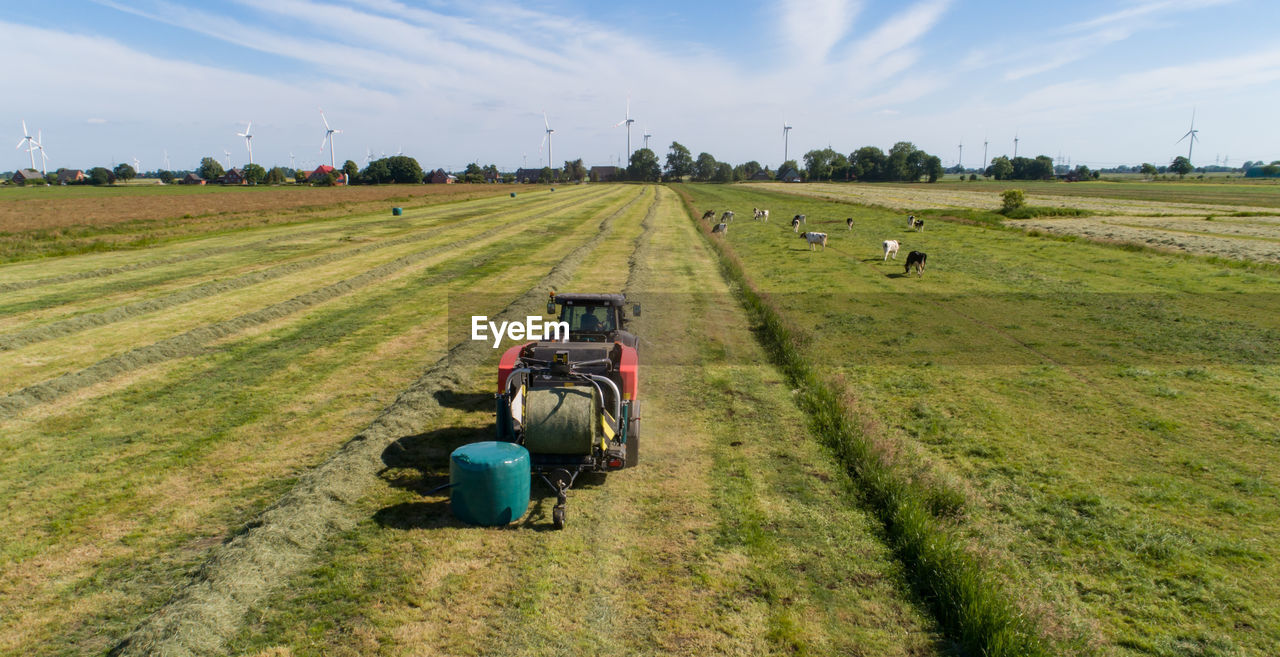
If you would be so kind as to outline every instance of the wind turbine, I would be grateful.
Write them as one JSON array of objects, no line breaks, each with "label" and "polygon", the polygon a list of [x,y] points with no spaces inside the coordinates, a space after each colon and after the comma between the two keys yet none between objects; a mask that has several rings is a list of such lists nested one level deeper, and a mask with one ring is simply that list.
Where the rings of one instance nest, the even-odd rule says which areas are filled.
[{"label": "wind turbine", "polygon": [[[544,116],[545,134],[543,142],[547,147],[548,158],[547,161],[549,167],[552,160],[552,146],[551,137],[555,130],[550,128],[549,124],[549,120],[544,110]],[[541,152],[541,144],[539,149]]]},{"label": "wind turbine", "polygon": [[987,161],[989,139],[986,137],[984,137],[984,151],[983,160],[981,164],[984,169],[988,166],[988,159]]},{"label": "wind turbine", "polygon": [[644,148],[647,149],[649,148],[649,139],[653,136],[647,131],[647,127],[643,132],[643,138]]},{"label": "wind turbine", "polygon": [[42,131],[38,131],[36,139],[33,146],[40,151],[42,162],[41,173],[46,176],[48,175],[47,170],[47,156],[42,141]]},{"label": "wind turbine", "polygon": [[132,160],[134,165],[134,170],[140,175],[142,171],[141,169],[140,162],[135,156]]},{"label": "wind turbine", "polygon": [[628,93],[626,108],[626,114],[625,118],[614,125],[615,128],[625,124],[627,131],[627,157],[629,160],[631,153],[631,148],[630,135],[631,125],[636,121],[630,117],[629,110],[629,105],[630,97]]},{"label": "wind turbine", "polygon": [[249,164],[252,165],[253,161],[252,145],[251,141],[252,137],[251,128],[252,124],[250,120],[247,125],[246,130],[242,133],[235,133],[239,136],[244,138],[249,157]]},{"label": "wind turbine", "polygon": [[25,124],[25,120],[22,121],[23,133],[23,138],[17,143],[16,149],[20,149],[26,144],[30,160],[30,168],[34,171],[34,153],[37,147],[38,141],[30,135],[28,130]]},{"label": "wind turbine", "polygon": [[962,139],[958,146],[959,151],[958,155],[957,166],[963,171],[962,159],[963,149],[963,142]]},{"label": "wind turbine", "polygon": [[1195,108],[1193,106],[1193,112],[1189,131],[1180,138],[1176,144],[1189,137],[1188,155],[1187,158],[1189,163],[1191,160],[1192,150],[1194,143],[1198,138],[1197,136],[1198,130],[1194,129]]},{"label": "wind turbine", "polygon": [[295,165],[294,167],[295,159],[295,154],[291,152],[290,153],[289,155],[290,159],[290,170],[295,170]]},{"label": "wind turbine", "polygon": [[167,153],[167,149],[165,149],[163,155],[164,166],[166,171],[171,170],[171,166],[169,157]]},{"label": "wind turbine", "polygon": [[1017,157],[1018,146],[1019,140],[1018,133],[1015,131],[1014,146],[1014,151],[1013,155],[1015,160]]},{"label": "wind turbine", "polygon": [[324,138],[319,152],[323,153],[326,141],[330,151],[331,167],[336,169],[336,162],[334,154],[334,135],[343,131],[340,129],[332,129],[328,122],[321,108],[320,114],[326,130]]},{"label": "wind turbine", "polygon": [[784,138],[784,163],[788,161],[789,145],[789,133],[794,127],[784,122],[783,128]]},{"label": "wind turbine", "polygon": [[229,170],[231,167],[231,155],[230,151],[224,149],[224,156],[226,159],[226,168]]}]

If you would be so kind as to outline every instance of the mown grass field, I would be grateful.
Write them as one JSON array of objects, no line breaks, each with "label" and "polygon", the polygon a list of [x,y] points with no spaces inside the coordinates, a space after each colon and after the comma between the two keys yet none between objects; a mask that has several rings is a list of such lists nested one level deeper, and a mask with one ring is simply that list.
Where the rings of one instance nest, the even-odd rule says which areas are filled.
[{"label": "mown grass field", "polygon": [[1074,183],[1051,181],[1001,181],[989,180],[967,181],[940,181],[929,186],[954,191],[969,191],[998,192],[1011,187],[1022,188],[1030,194],[1084,198],[1106,198],[1165,203],[1183,203],[1258,206],[1280,208],[1280,182],[1273,180],[1244,180],[1238,176],[1233,179],[1206,179],[1212,182],[1193,180],[1144,181],[1140,180],[1117,182],[1103,180]]},{"label": "mown grass field", "polygon": [[[1280,375],[1280,281],[1274,273],[1230,268],[1209,262],[948,222],[930,222],[925,232],[906,231],[904,214],[856,204],[760,191],[758,186],[689,186],[695,209],[735,210],[737,217],[724,241],[753,284],[789,326],[802,356],[845,394],[845,405],[886,460],[943,499],[938,525],[953,528],[1062,651],[1125,655],[1266,655],[1280,647],[1279,513]],[[808,229],[829,232],[829,248],[812,253],[784,221],[796,213],[808,214]],[[930,254],[925,276],[905,276],[901,264],[909,250]],[[891,238],[903,242],[897,261],[884,262],[880,243]],[[750,220],[752,207],[768,207],[775,219],[767,224]]]},{"label": "mown grass field", "polygon": [[[422,204],[393,219],[386,208],[335,219],[322,210],[288,223],[226,227],[145,248],[71,255],[0,266],[0,365],[7,374],[0,392],[0,533],[0,655],[138,654],[192,650],[199,654],[824,654],[947,655],[951,643],[911,592],[875,521],[855,503],[856,486],[810,435],[783,376],[769,366],[746,318],[674,192],[658,186],[586,186],[492,198]],[[445,494],[425,494],[445,477],[451,448],[492,435],[492,380],[499,351],[450,343],[450,315],[537,311],[550,283],[558,289],[626,290],[640,298],[654,294],[637,326],[646,359],[642,467],[584,483],[571,494],[569,530],[550,532],[549,502],[540,490],[529,515],[512,529],[462,527],[449,515]],[[350,456],[377,440],[372,460]]]},{"label": "mown grass field", "polygon": [[[164,217],[135,222],[123,235],[175,231],[151,242],[79,250],[74,233],[50,235],[44,257],[0,265],[0,586],[0,655],[678,654],[940,654],[1271,655],[1280,647],[1280,468],[1280,276],[1276,272],[939,220],[910,233],[901,214],[840,199],[776,193],[757,185],[587,186],[467,198],[467,194],[290,209],[287,221],[248,207],[204,223]],[[510,528],[478,529],[457,523],[442,492],[453,447],[493,435],[492,384],[499,352],[456,331],[470,316],[539,314],[547,289],[623,291],[643,304],[641,467],[580,482],[570,495],[568,529],[550,532],[553,497],[535,483],[531,513]],[[700,236],[687,208],[736,211],[727,238]],[[784,221],[797,212],[831,236],[826,251],[810,251]],[[924,277],[904,276],[901,263],[912,248],[931,254]],[[905,525],[885,491],[903,495],[927,516]],[[866,456],[832,438],[832,420],[872,449]],[[1006,607],[1035,640],[1022,644],[999,623]],[[898,260],[883,262],[879,246],[886,237],[903,240]],[[937,561],[935,540],[955,541],[960,552]],[[751,207],[771,208],[772,223],[751,222]]]}]

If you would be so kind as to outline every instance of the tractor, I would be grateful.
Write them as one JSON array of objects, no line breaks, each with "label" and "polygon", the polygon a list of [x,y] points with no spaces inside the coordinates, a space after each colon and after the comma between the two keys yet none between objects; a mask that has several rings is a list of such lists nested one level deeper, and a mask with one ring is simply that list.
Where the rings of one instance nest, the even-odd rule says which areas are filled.
[{"label": "tractor", "polygon": [[[497,440],[521,444],[529,451],[532,475],[541,478],[558,496],[551,518],[556,529],[564,528],[567,492],[582,472],[605,473],[635,466],[638,462],[639,413],[637,336],[627,331],[626,300],[623,294],[552,294],[546,310],[569,328],[565,341],[537,341],[511,347],[500,358],[497,394]],[[631,308],[639,316],[639,304]]]}]

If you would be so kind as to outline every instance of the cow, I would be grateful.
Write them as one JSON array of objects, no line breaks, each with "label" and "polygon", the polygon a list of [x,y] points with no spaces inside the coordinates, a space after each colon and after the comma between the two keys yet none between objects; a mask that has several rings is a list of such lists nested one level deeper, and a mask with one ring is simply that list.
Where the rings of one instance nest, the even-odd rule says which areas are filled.
[{"label": "cow", "polygon": [[924,221],[921,219],[916,219],[915,222],[915,227],[918,232],[923,231],[924,225]]},{"label": "cow", "polygon": [[800,220],[798,214],[797,217],[793,218],[791,224],[793,228],[793,232],[799,233],[798,228],[800,224]]},{"label": "cow", "polygon": [[793,219],[793,223],[802,223],[807,224],[807,219],[806,215],[802,214],[797,214]]},{"label": "cow", "polygon": [[754,218],[758,220],[768,221],[769,213],[768,209],[763,209],[753,208],[754,214]]},{"label": "cow", "polygon": [[723,222],[719,222],[712,230],[713,235],[716,233],[727,234],[727,223]]},{"label": "cow", "polygon": [[805,232],[799,236],[807,240],[811,250],[816,250],[816,245],[821,244],[824,250],[827,244],[827,233],[809,232]]},{"label": "cow", "polygon": [[884,259],[887,261],[892,256],[896,261],[896,255],[899,249],[899,244],[897,240],[887,240],[883,241]]},{"label": "cow", "polygon": [[715,210],[707,210],[702,216],[702,221],[707,221],[714,218],[715,214]]},{"label": "cow", "polygon": [[914,228],[915,224],[915,219],[914,215],[909,215],[908,220],[908,225],[907,223],[908,228]]},{"label": "cow", "polygon": [[853,218],[849,216],[846,220],[847,228],[849,230],[851,230],[853,225]]},{"label": "cow", "polygon": [[720,218],[720,223],[726,223],[732,221],[734,217],[734,213],[731,211],[725,211]]},{"label": "cow", "polygon": [[911,251],[907,257],[904,275],[908,275],[913,265],[921,278],[925,267],[927,257],[927,253],[916,251]]}]

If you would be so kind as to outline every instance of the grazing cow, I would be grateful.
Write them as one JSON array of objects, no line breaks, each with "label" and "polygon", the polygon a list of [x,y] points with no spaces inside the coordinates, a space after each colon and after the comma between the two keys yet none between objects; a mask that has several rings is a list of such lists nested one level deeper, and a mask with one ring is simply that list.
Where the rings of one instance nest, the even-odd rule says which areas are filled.
[{"label": "grazing cow", "polygon": [[899,249],[899,244],[897,240],[886,240],[883,242],[884,256],[884,260],[888,260],[892,256],[896,261],[896,255]]},{"label": "grazing cow", "polygon": [[914,228],[915,223],[915,219],[914,215],[909,215],[908,220],[908,228]]},{"label": "grazing cow", "polygon": [[914,221],[917,232],[923,231],[924,226],[924,222],[921,218]]},{"label": "grazing cow", "polygon": [[805,232],[799,236],[807,240],[811,250],[816,250],[816,245],[821,244],[824,250],[827,244],[827,233],[809,232]]},{"label": "grazing cow", "polygon": [[716,233],[727,234],[727,223],[723,222],[719,222],[712,230],[713,235]]},{"label": "grazing cow", "polygon": [[702,215],[702,220],[706,221],[714,218],[715,214],[715,210],[708,210]]},{"label": "grazing cow", "polygon": [[802,214],[797,214],[793,219],[793,223],[796,222],[807,224],[807,219],[806,215]]},{"label": "grazing cow", "polygon": [[792,220],[791,224],[793,228],[793,232],[799,233],[798,229],[800,222],[799,215]]},{"label": "grazing cow", "polygon": [[922,277],[926,262],[927,254],[923,252],[915,251],[911,251],[907,257],[904,274],[908,274],[914,265],[920,277]]},{"label": "grazing cow", "polygon": [[848,230],[851,230],[853,225],[853,218],[851,217],[846,218],[846,222]]},{"label": "grazing cow", "polygon": [[769,213],[768,209],[763,209],[753,208],[754,214],[754,218],[758,220],[768,221]]},{"label": "grazing cow", "polygon": [[733,220],[735,214],[731,211],[725,211],[720,218],[720,223],[726,223]]}]

